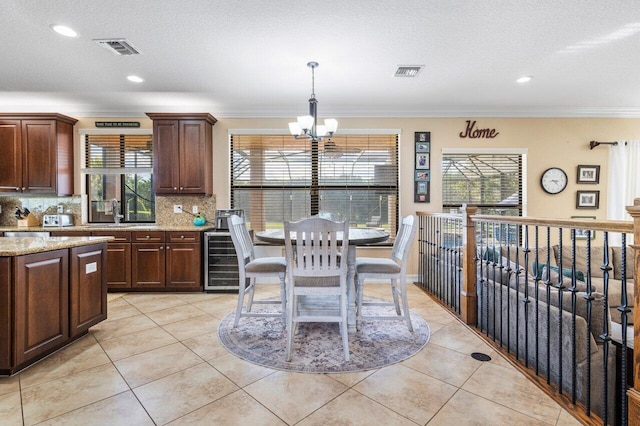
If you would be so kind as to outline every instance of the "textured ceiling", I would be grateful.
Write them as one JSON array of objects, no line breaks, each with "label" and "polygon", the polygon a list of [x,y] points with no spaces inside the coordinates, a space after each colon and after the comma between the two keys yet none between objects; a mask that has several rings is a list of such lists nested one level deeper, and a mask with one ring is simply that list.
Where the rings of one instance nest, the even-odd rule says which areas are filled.
[{"label": "textured ceiling", "polygon": [[[2,0],[0,36],[3,42],[0,76],[0,111],[53,111],[75,116],[143,116],[145,112],[209,112],[218,117],[290,117],[306,113],[311,86],[310,59],[321,63],[315,74],[320,116],[355,117],[482,116],[545,116],[640,117],[640,3],[636,0],[534,0],[401,0],[285,0],[206,0]],[[143,53],[138,56],[116,56],[92,41],[101,38],[125,38]],[[417,78],[393,78],[397,65],[426,65]],[[68,25],[80,33],[78,38],[64,38],[49,29],[54,22]],[[142,84],[133,84],[124,78],[133,73],[146,79]],[[529,84],[516,84],[515,79],[526,74],[535,76]]]}]

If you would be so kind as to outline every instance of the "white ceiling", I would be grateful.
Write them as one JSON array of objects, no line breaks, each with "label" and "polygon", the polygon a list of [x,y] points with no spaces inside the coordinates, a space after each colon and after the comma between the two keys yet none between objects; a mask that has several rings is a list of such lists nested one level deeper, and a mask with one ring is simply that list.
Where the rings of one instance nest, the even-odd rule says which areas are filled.
[{"label": "white ceiling", "polygon": [[[306,113],[312,75],[306,64],[310,59],[321,63],[315,74],[320,117],[556,116],[599,117],[640,117],[640,2],[636,0],[316,0],[3,0],[0,10],[2,57],[0,68],[0,112],[58,112],[77,117],[141,117],[146,112],[208,112],[217,117],[292,117]],[[92,41],[103,38],[125,38],[143,53],[138,56],[116,56]],[[397,65],[426,65],[418,78],[393,78]],[[70,26],[80,34],[75,38],[64,38],[49,29],[54,22]],[[125,79],[131,73],[145,78],[144,83],[134,84]],[[529,84],[516,84],[515,79],[526,74],[535,77]]]}]

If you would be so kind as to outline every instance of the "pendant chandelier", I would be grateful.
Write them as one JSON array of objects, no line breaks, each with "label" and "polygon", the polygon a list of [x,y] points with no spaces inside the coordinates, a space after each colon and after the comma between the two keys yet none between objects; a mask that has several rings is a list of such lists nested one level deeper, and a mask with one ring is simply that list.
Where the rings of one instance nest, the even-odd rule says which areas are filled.
[{"label": "pendant chandelier", "polygon": [[306,65],[312,69],[312,92],[309,101],[309,115],[303,116],[298,116],[296,122],[289,122],[289,128],[290,132],[296,139],[303,138],[307,138],[313,141],[320,141],[324,137],[331,137],[337,129],[338,123],[336,119],[324,119],[324,125],[317,125],[317,105],[318,101],[315,97],[314,82],[314,70],[320,65],[316,62],[310,62]]}]

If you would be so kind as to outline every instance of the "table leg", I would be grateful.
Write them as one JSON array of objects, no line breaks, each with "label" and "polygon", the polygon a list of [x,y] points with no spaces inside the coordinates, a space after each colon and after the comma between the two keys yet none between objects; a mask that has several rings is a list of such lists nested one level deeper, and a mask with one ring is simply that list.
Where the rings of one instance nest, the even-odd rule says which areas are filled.
[{"label": "table leg", "polygon": [[347,291],[348,313],[348,332],[356,332],[356,308],[355,277],[356,245],[349,245],[347,259]]}]

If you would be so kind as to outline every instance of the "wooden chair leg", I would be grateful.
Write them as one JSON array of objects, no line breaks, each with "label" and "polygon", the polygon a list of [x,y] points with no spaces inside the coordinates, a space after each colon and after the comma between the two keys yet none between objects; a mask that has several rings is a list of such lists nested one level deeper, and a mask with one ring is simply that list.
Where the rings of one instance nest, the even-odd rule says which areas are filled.
[{"label": "wooden chair leg", "polygon": [[403,311],[406,323],[409,331],[413,333],[413,328],[410,316],[410,313],[408,305],[406,286],[406,280],[402,279],[400,284],[401,296],[402,301],[403,305]]},{"label": "wooden chair leg", "polygon": [[348,335],[347,312],[347,302],[346,304],[347,295],[343,293],[340,297],[341,303],[341,312],[342,320],[340,323],[340,328],[342,339],[344,354],[345,361],[349,362],[349,354]]},{"label": "wooden chair leg", "polygon": [[363,316],[362,309],[363,295],[364,281],[363,279],[356,277],[356,330],[359,331],[361,330],[362,314]]},{"label": "wooden chair leg", "polygon": [[396,313],[397,315],[401,315],[401,311],[399,302],[398,297],[399,290],[397,284],[397,280],[393,279],[391,279],[391,288],[394,304],[396,309]]},{"label": "wooden chair leg", "polygon": [[236,328],[239,322],[244,302],[245,288],[246,279],[241,279],[239,285],[238,300],[235,318],[233,328]]}]

